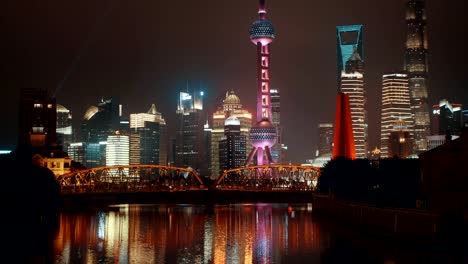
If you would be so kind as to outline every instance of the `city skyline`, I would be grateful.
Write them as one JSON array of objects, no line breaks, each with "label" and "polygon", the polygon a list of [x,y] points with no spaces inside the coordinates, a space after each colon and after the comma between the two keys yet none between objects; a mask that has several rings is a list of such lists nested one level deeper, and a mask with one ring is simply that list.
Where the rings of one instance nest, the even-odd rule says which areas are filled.
[{"label": "city skyline", "polygon": [[[0,132],[0,148],[14,148],[17,141],[17,117],[19,89],[27,87],[53,90],[60,87],[56,92],[57,102],[72,111],[74,120],[81,119],[87,107],[102,97],[119,96],[124,108],[124,115],[141,112],[154,102],[174,129],[176,98],[188,80],[191,87],[205,89],[209,116],[213,113],[226,91],[234,90],[250,112],[255,112],[255,97],[249,96],[256,85],[255,74],[255,52],[247,38],[249,25],[256,17],[254,11],[258,1],[220,3],[206,0],[195,3],[157,3],[82,2],[73,7],[66,3],[52,1],[47,5],[30,8],[25,2],[17,1],[6,7],[5,30],[7,40],[5,62],[1,85],[7,99],[1,107],[4,122],[12,125]],[[275,22],[279,37],[272,45],[271,88],[282,91],[282,126],[286,128],[283,142],[289,146],[288,158],[296,164],[314,156],[317,141],[316,125],[322,122],[333,122],[336,92],[336,69],[335,26],[349,24],[363,24],[365,29],[366,67],[366,84],[369,101],[369,149],[379,146],[381,73],[403,69],[405,34],[405,1],[393,1],[385,5],[370,1],[315,3],[290,4],[272,0],[268,4],[269,17]],[[457,40],[468,30],[461,26],[464,1],[452,1],[450,5],[433,0],[426,3],[429,43],[429,105],[436,104],[442,97],[468,106],[467,79],[462,76],[468,71],[462,42]],[[344,9],[333,9],[334,4]]]}]

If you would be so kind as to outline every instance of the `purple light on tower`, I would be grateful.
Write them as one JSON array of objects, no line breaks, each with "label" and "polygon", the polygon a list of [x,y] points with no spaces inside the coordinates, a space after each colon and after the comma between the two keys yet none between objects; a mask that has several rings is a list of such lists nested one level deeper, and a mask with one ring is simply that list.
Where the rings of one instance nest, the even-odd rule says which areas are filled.
[{"label": "purple light on tower", "polygon": [[[269,45],[275,37],[275,30],[273,25],[266,17],[265,0],[259,0],[259,19],[253,22],[249,31],[250,35],[250,39],[257,47],[257,122],[250,130],[250,140],[253,146],[252,152],[249,155],[246,164],[248,166],[252,160],[255,154],[257,154],[257,165],[271,164],[272,160],[270,149],[276,142],[276,130],[270,121],[271,115],[270,92],[269,72],[270,56]],[[266,159],[264,163],[264,154],[266,154]]]}]

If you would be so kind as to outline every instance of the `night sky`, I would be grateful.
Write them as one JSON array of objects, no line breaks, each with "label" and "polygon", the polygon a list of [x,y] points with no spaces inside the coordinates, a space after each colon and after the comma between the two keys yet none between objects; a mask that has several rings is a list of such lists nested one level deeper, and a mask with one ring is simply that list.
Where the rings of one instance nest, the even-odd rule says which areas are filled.
[{"label": "night sky", "polygon": [[[178,91],[185,89],[187,80],[191,88],[202,88],[205,92],[210,116],[228,90],[234,90],[239,96],[243,105],[253,113],[255,109],[256,61],[256,47],[249,41],[248,28],[257,17],[258,0],[225,1],[221,0],[186,0],[174,1],[142,0],[135,1],[113,0],[102,1],[88,0],[73,1],[51,0],[36,1],[14,0],[3,4],[0,13],[0,30],[2,37],[0,44],[0,85],[3,99],[0,108],[3,124],[0,130],[0,149],[15,149],[17,140],[17,107],[20,87],[31,87],[56,91],[57,102],[72,110],[74,121],[81,119],[87,106],[96,105],[102,96],[119,95],[124,108],[124,115],[135,112],[146,112],[153,102],[167,121],[169,130],[173,131]],[[284,129],[284,143],[289,146],[288,159],[294,163],[303,163],[305,159],[313,157],[317,140],[317,126],[319,122],[334,122],[336,92],[336,46],[335,29],[337,25],[364,24],[364,51],[366,87],[368,98],[369,136],[371,149],[379,144],[381,75],[386,72],[402,69],[405,37],[405,0],[357,0],[351,1],[267,0],[268,17],[275,25],[277,37],[271,46],[271,87],[281,90],[281,116]],[[465,40],[468,35],[465,0],[427,0],[430,71],[429,101],[433,105],[442,97],[468,106],[468,54]]]}]

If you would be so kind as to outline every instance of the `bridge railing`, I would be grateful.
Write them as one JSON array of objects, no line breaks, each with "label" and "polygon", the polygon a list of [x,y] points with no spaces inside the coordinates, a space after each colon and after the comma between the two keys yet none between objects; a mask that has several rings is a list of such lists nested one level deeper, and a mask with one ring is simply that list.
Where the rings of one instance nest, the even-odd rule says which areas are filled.
[{"label": "bridge railing", "polygon": [[205,187],[197,172],[191,169],[170,166],[158,165],[131,165],[127,166],[115,166],[101,167],[76,171],[59,176],[58,180],[60,184],[62,193],[107,192],[143,192],[164,191],[193,190],[204,189]]},{"label": "bridge railing", "polygon": [[236,190],[240,189],[244,190],[285,191],[313,191],[316,189],[321,170],[320,168],[311,166],[294,165],[286,164],[271,164],[273,165],[252,166],[237,168],[224,171],[222,175],[218,179],[215,184],[215,189]]}]

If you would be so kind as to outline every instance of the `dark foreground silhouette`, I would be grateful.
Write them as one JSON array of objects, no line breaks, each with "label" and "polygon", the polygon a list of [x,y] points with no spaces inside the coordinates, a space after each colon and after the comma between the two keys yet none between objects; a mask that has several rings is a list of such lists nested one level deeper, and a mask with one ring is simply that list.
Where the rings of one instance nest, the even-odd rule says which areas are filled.
[{"label": "dark foreground silhouette", "polygon": [[60,197],[60,187],[53,174],[49,169],[33,164],[32,159],[33,153],[27,149],[20,149],[13,154],[1,160],[2,176],[2,214],[0,227],[2,244],[1,248],[4,253],[1,258],[6,263],[49,263],[47,256],[47,250],[57,226],[60,209],[62,204]]}]

